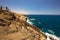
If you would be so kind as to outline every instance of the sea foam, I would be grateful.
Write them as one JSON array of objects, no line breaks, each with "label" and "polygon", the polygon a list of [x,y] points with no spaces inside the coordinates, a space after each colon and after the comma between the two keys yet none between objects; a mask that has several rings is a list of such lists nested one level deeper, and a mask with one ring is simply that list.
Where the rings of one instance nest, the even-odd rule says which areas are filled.
[{"label": "sea foam", "polygon": [[28,20],[27,18],[27,22],[32,25],[33,25],[33,21],[32,23],[29,18]]},{"label": "sea foam", "polygon": [[60,37],[58,37],[55,35],[47,33],[44,34],[47,36],[47,40],[51,40],[50,39],[49,37],[51,37],[55,39],[56,40],[60,40]]},{"label": "sea foam", "polygon": [[[47,39],[45,40],[52,40],[48,37],[51,37],[55,39],[56,40],[60,40],[60,37],[55,36],[57,35],[50,34],[46,32],[47,33],[42,32],[47,36]],[[27,22],[32,25],[33,25],[33,22],[30,21],[30,19],[28,19]],[[51,30],[51,32],[52,32],[52,31]]]}]

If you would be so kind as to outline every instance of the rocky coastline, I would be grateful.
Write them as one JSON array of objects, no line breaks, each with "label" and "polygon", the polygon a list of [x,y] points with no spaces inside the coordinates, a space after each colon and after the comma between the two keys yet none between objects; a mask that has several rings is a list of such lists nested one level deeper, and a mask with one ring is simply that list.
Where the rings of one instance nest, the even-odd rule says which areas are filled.
[{"label": "rocky coastline", "polygon": [[[35,27],[34,25],[30,25],[27,21],[27,17],[23,14],[19,14],[12,12],[7,8],[9,7],[5,7],[5,9],[4,10],[2,6],[0,8],[0,40],[46,40],[47,38],[47,36],[43,33],[42,33],[40,29]],[[50,38],[51,40],[55,40],[51,37]]]}]

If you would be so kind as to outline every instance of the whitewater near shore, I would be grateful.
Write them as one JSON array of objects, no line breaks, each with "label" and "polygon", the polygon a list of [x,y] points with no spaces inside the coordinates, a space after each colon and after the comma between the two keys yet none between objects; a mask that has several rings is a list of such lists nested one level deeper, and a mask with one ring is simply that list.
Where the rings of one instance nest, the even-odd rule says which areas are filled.
[{"label": "whitewater near shore", "polygon": [[22,14],[18,14],[10,11],[8,8],[4,9],[0,8],[0,40],[60,40],[58,39],[53,39],[55,38],[51,36],[47,37],[49,36],[47,34],[42,32],[43,31],[33,25],[30,25],[32,24],[28,21],[26,20],[28,20],[26,16]]},{"label": "whitewater near shore", "polygon": [[[52,40],[50,38],[51,37],[55,39],[52,39],[53,40],[56,39],[54,40],[60,40],[60,37],[58,37],[55,35],[51,34],[47,32],[42,32],[42,29],[41,32],[48,37],[47,38],[46,40]],[[28,18],[27,22],[32,25],[34,25],[34,23],[30,21],[32,19],[30,18],[31,19]],[[34,18],[34,20],[35,20],[35,19]]]}]

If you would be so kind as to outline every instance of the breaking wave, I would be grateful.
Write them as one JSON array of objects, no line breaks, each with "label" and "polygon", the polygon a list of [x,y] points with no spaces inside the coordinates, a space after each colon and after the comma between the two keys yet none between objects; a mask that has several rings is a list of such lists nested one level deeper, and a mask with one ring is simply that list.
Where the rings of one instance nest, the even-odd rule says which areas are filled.
[{"label": "breaking wave", "polygon": [[29,20],[31,19],[27,19],[27,22],[32,25],[35,24]]},{"label": "breaking wave", "polygon": [[[55,39],[56,40],[60,40],[60,37],[57,37],[56,35],[48,33],[48,32],[43,32],[47,37],[47,39],[45,40],[52,40],[48,37],[51,37]],[[32,25],[34,24],[31,20],[30,22],[31,19],[28,19],[27,22]],[[55,32],[51,30],[47,30],[52,33],[53,33]],[[33,20],[35,20],[34,18]]]},{"label": "breaking wave", "polygon": [[55,35],[47,33],[44,34],[47,36],[47,40],[51,40],[50,39],[49,37],[51,37],[55,39],[56,40],[60,40],[60,37],[58,37]]}]

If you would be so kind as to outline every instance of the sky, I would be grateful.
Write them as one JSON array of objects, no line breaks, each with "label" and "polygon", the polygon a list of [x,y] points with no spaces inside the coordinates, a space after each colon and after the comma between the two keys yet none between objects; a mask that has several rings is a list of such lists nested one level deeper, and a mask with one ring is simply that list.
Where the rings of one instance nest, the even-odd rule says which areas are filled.
[{"label": "sky", "polygon": [[28,14],[32,14],[36,15],[34,14],[41,15],[60,15],[60,0],[0,0],[0,5],[3,5],[1,6],[6,7],[6,5],[9,9],[18,13]]}]

